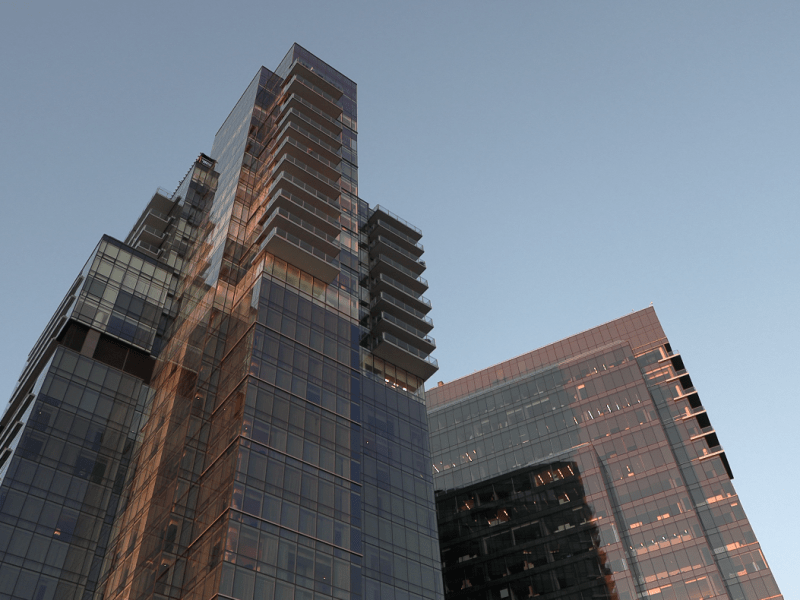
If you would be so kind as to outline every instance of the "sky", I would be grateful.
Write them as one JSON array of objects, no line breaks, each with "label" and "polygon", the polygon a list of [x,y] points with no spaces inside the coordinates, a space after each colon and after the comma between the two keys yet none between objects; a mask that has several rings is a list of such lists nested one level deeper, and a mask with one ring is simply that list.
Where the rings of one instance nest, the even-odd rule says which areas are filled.
[{"label": "sky", "polygon": [[0,167],[3,216],[0,220],[0,311],[5,339],[0,350],[0,392],[10,395],[27,354],[102,234],[123,238],[158,186],[173,190],[200,152],[210,152],[214,134],[261,65],[274,68],[296,41],[359,83],[359,193],[370,204],[381,204],[423,229],[439,369],[430,383],[454,379],[653,304],[674,349],[680,351],[733,468],[736,488],[784,596],[800,598],[800,581],[795,575],[797,524],[785,517],[788,498],[799,496],[797,410],[798,340],[800,139],[800,2],[448,2],[212,2],[208,1],[56,2],[7,0],[0,5]]}]

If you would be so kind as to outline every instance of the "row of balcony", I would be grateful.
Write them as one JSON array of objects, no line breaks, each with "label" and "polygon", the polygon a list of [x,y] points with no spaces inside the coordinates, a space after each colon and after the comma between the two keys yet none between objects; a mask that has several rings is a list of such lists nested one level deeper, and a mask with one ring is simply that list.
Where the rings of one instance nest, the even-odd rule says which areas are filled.
[{"label": "row of balcony", "polygon": [[339,198],[341,193],[339,164],[341,160],[341,91],[319,76],[307,65],[295,62],[291,67],[278,102],[280,121],[268,145],[270,156],[264,167],[270,172],[266,180],[269,184],[264,212],[259,221],[262,228],[255,242],[260,244],[259,251],[268,252],[329,284],[339,275],[340,265],[337,259],[341,249],[338,238],[341,231]]},{"label": "row of balcony", "polygon": [[363,283],[368,287],[370,299],[368,316],[364,322],[371,328],[364,342],[375,355],[423,379],[430,377],[438,368],[436,360],[429,356],[436,346],[433,338],[427,335],[434,326],[427,314],[432,308],[429,300],[422,295],[428,288],[428,282],[421,275],[427,264],[420,258],[425,249],[419,241],[422,235],[420,230],[384,208],[377,206],[371,213],[364,230],[367,236],[369,259],[369,274]]}]

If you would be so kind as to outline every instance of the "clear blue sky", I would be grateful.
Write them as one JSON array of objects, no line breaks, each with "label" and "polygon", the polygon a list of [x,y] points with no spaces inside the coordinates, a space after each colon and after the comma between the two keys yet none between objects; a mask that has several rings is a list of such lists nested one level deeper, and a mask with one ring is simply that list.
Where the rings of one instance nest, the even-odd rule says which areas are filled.
[{"label": "clear blue sky", "polygon": [[432,380],[450,380],[654,303],[674,348],[681,351],[734,469],[735,486],[786,598],[800,597],[795,571],[797,524],[783,515],[798,493],[797,389],[798,351],[800,136],[800,2],[285,2],[47,2],[8,0],[0,6],[0,160],[3,217],[0,223],[3,341],[0,353],[0,390],[9,395],[27,353],[102,233],[123,238],[157,186],[173,189],[199,152],[209,152],[214,134],[260,65],[274,68],[295,40],[359,83],[360,195],[372,204],[382,204],[423,228],[440,372]]}]

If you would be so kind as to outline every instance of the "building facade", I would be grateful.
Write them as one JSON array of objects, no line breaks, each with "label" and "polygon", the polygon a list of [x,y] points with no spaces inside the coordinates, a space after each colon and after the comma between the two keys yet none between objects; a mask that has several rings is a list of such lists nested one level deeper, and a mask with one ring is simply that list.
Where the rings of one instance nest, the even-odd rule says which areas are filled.
[{"label": "building facade", "polygon": [[372,208],[358,196],[356,84],[300,46],[294,45],[275,71],[261,68],[219,130],[209,154],[199,156],[175,192],[157,191],[123,243],[104,236],[31,354],[0,426],[0,598],[245,598],[438,599],[442,590],[423,383],[437,370],[433,349],[420,230],[380,205]]},{"label": "building facade", "polygon": [[673,350],[652,308],[648,308],[429,391],[427,396],[445,598],[475,600],[532,598],[581,600],[590,598],[668,600],[695,599],[758,600],[782,598],[732,484],[732,470],[681,356]]}]

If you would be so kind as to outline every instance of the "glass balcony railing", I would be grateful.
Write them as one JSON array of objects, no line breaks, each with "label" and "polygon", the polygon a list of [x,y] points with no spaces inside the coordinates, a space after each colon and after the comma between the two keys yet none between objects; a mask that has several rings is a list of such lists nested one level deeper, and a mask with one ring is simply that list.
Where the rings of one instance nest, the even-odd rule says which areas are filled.
[{"label": "glass balcony railing", "polygon": [[397,252],[411,261],[418,264],[424,268],[426,268],[426,263],[404,248],[382,236],[378,235],[370,244],[370,249],[374,248],[379,244],[383,244]]},{"label": "glass balcony railing", "polygon": [[400,309],[432,327],[433,327],[433,321],[422,312],[384,292],[380,292],[370,303],[370,307],[373,308],[380,302],[385,302],[394,306]]},{"label": "glass balcony railing", "polygon": [[429,300],[420,294],[411,289],[390,277],[382,273],[376,280],[382,282],[412,298],[416,302],[417,302],[431,309],[431,304]]},{"label": "glass balcony railing", "polygon": [[378,218],[374,223],[375,223],[374,227],[381,227],[395,235],[405,242],[418,249],[421,253],[424,252],[424,246],[412,238],[412,237],[405,234],[382,219]]},{"label": "glass balcony railing", "polygon": [[314,83],[307,78],[300,75],[294,75],[293,78],[327,100],[341,109],[341,104],[339,100],[333,96],[322,89]]},{"label": "glass balcony railing", "polygon": [[422,231],[418,228],[380,205],[376,205],[373,210],[373,214],[377,212],[381,212],[389,216],[393,219],[397,221],[415,232],[422,238]]},{"label": "glass balcony railing", "polygon": [[303,220],[286,209],[278,207],[272,213],[266,222],[265,229],[269,229],[269,224],[274,218],[279,216],[289,221],[295,225],[320,238],[329,244],[335,246],[338,250],[339,246],[337,238],[328,234],[324,231]]},{"label": "glass balcony railing", "polygon": [[293,176],[285,172],[281,172],[269,188],[269,196],[276,188],[280,187],[281,180],[285,180],[328,205],[336,209],[337,214],[341,212],[341,208],[338,201],[325,195],[296,177]]},{"label": "glass balcony railing", "polygon": [[279,189],[266,206],[265,216],[271,213],[276,204],[282,197],[295,205],[312,214],[316,217],[324,221],[333,228],[339,230],[341,226],[338,220],[297,196],[290,193],[283,189]]},{"label": "glass balcony railing", "polygon": [[289,241],[294,245],[302,249],[306,252],[323,261],[332,267],[336,267],[337,271],[340,267],[339,262],[322,251],[316,248],[307,242],[290,233],[280,228],[274,228],[261,245],[261,249],[265,249],[273,238],[279,237]]},{"label": "glass balcony railing", "polygon": [[[275,152],[278,154],[285,145],[290,145],[295,147],[302,152],[304,156],[309,156],[318,161],[324,166],[329,168],[335,172],[338,177],[339,171],[338,166],[325,158],[319,153],[314,151],[307,146],[300,143],[288,134],[279,145]],[[294,124],[290,123],[289,125],[299,129]],[[338,180],[335,184],[338,185]]]},{"label": "glass balcony railing", "polygon": [[380,338],[400,348],[433,366],[438,367],[438,361],[427,353],[416,348],[394,336],[391,334],[385,332],[381,334]]},{"label": "glass balcony railing", "polygon": [[380,253],[377,258],[377,259],[370,261],[370,269],[372,269],[376,266],[378,262],[383,262],[394,268],[428,288],[429,287],[427,279],[421,276],[416,274],[399,263]]},{"label": "glass balcony railing", "polygon": [[280,162],[283,160],[292,164],[299,169],[323,183],[333,188],[337,191],[339,190],[339,182],[331,179],[320,173],[314,169],[308,166],[299,160],[288,154],[283,154],[277,159],[275,169],[280,169]]},{"label": "glass balcony railing", "polygon": [[[281,122],[290,116],[296,116],[314,129],[327,136],[333,141],[341,144],[341,138],[340,134],[332,132],[314,121],[305,115],[300,111],[292,107],[285,111],[285,115]],[[331,150],[338,155],[341,154],[340,150]]]},{"label": "glass balcony railing", "polygon": [[377,320],[380,321],[386,321],[404,330],[430,345],[435,347],[436,343],[434,338],[417,329],[394,316],[385,312],[381,312]]},{"label": "glass balcony railing", "polygon": [[[318,71],[312,66],[306,62],[299,58],[296,58],[294,62],[301,65],[325,82],[325,84],[329,85],[333,88],[339,92],[340,96],[344,94],[344,91],[341,86],[331,80]],[[294,66],[293,62],[292,69]],[[292,70],[290,67],[290,71]]]},{"label": "glass balcony railing", "polygon": [[[280,138],[288,127],[296,131],[309,140],[336,156],[341,158],[341,151],[323,140],[311,132],[292,121],[287,122],[283,121],[280,126],[283,128],[276,138]],[[332,168],[336,168],[338,164],[331,163]]]},{"label": "glass balcony railing", "polygon": [[291,93],[286,96],[286,100],[282,105],[281,111],[290,101],[295,101],[311,111],[322,119],[326,123],[334,125],[337,130],[341,132],[343,126],[339,121],[319,109],[296,93]]},{"label": "glass balcony railing", "polygon": [[165,235],[165,231],[156,229],[156,228],[149,225],[143,224],[139,229],[139,235],[146,233],[151,235],[159,239],[163,239],[164,235]]},{"label": "glass balcony railing", "polygon": [[136,247],[149,252],[155,255],[158,255],[160,251],[160,248],[156,246],[143,241],[141,239],[137,241]]}]

